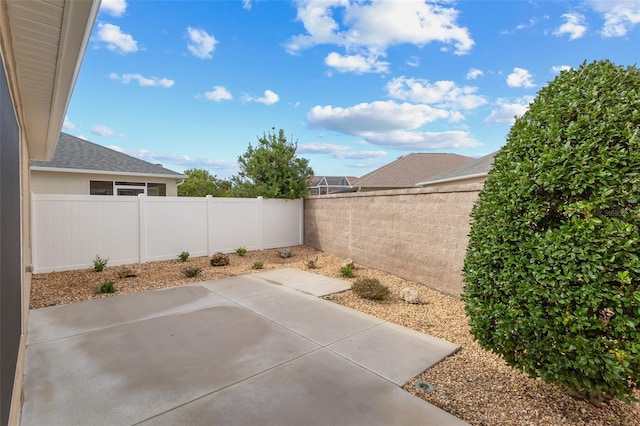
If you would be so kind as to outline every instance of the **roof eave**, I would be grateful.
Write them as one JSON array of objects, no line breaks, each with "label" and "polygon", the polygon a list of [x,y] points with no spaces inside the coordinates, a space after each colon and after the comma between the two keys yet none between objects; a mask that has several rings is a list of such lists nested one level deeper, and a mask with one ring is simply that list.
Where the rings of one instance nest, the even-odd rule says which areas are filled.
[{"label": "roof eave", "polygon": [[484,172],[482,173],[472,174],[440,179],[434,180],[430,180],[422,182],[415,184],[415,186],[422,186],[434,184],[445,183],[461,180],[478,178],[487,177],[489,173]]},{"label": "roof eave", "polygon": [[[9,3],[4,1],[0,2],[0,41],[4,65],[19,126],[29,151],[29,156],[34,159],[47,160],[53,155],[75,83],[100,5],[100,0],[67,0],[60,3],[53,3],[38,1]],[[31,21],[23,19],[27,16],[49,16],[48,11],[60,4],[62,8],[59,24],[52,28],[49,35],[55,34],[56,40],[51,42],[55,55],[50,58],[38,56],[38,77],[24,70],[28,69],[33,70],[32,55],[25,51],[24,42],[33,38]]]},{"label": "roof eave", "polygon": [[177,179],[186,179],[187,175],[175,174],[145,173],[113,171],[95,170],[80,169],[62,168],[38,166],[32,166],[29,168],[33,171],[55,172],[64,173],[76,173],[87,174],[110,175],[132,176],[141,177],[155,177]]},{"label": "roof eave", "polygon": [[[49,116],[49,121],[44,138],[45,143],[44,147],[36,143],[35,147],[29,147],[33,158],[51,159],[53,155],[76,81],[99,9],[100,1],[70,1],[65,3],[65,8],[55,75],[54,91]],[[39,137],[36,141],[42,140]]]}]

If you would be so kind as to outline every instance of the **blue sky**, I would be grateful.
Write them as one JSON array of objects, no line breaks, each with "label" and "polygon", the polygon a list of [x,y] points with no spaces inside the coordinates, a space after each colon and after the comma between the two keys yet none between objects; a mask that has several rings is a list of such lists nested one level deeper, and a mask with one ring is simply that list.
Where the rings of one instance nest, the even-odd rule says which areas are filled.
[{"label": "blue sky", "polygon": [[103,0],[74,90],[63,127],[66,132],[180,172],[190,168],[204,168],[223,179],[237,173],[237,158],[265,132],[282,128],[289,139],[298,142],[298,155],[307,158],[317,175],[361,176],[409,152],[448,152],[477,157],[501,148],[515,116],[522,114],[538,91],[564,68],[606,58],[621,66],[640,65],[640,0],[572,1],[394,1],[334,0],[310,1],[215,0],[199,1]]}]

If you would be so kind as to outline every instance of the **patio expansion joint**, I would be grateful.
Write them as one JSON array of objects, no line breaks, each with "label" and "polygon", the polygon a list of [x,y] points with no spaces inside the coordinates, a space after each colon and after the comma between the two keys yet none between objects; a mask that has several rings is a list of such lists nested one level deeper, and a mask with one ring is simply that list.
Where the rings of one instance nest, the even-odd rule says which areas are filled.
[{"label": "patio expansion joint", "polygon": [[154,415],[133,424],[135,425],[139,425],[148,421],[166,414],[170,412],[215,394],[243,382],[272,371],[273,370],[316,352],[325,348],[320,346],[314,349],[272,366],[268,368],[221,387],[210,392],[204,394],[191,400]]}]

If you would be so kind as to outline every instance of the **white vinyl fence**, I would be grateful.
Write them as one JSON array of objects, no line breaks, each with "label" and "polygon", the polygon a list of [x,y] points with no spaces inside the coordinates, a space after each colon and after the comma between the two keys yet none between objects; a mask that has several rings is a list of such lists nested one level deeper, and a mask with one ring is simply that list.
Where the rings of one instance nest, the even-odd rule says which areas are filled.
[{"label": "white vinyl fence", "polygon": [[140,263],[159,260],[177,259],[181,251],[188,251],[192,257],[207,256],[219,251],[229,253],[242,246],[250,251],[303,244],[303,200],[221,198],[163,197],[123,197],[33,194],[32,217],[33,262],[35,273],[88,268],[93,266],[93,259],[98,255],[102,258],[109,258],[109,265]]}]

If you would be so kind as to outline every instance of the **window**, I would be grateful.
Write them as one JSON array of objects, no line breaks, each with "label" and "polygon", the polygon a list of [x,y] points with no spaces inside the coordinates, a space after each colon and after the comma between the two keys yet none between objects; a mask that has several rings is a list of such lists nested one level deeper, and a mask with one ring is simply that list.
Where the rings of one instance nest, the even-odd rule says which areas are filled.
[{"label": "window", "polygon": [[147,195],[150,196],[166,196],[166,184],[162,183],[147,183]]},{"label": "window", "polygon": [[115,184],[116,191],[116,195],[121,196],[136,196],[140,194],[145,194],[146,187],[146,183],[142,182],[130,182],[116,181]]},{"label": "window", "polygon": [[113,181],[90,181],[90,195],[113,195]]},{"label": "window", "polygon": [[90,195],[99,195],[136,196],[140,194],[145,194],[149,196],[166,196],[166,184],[162,183],[131,182],[121,181],[90,181]]}]

